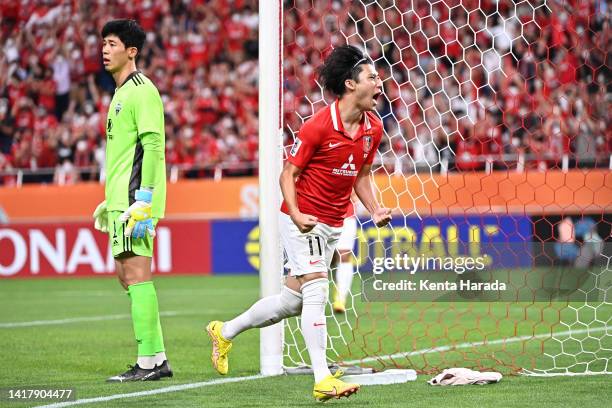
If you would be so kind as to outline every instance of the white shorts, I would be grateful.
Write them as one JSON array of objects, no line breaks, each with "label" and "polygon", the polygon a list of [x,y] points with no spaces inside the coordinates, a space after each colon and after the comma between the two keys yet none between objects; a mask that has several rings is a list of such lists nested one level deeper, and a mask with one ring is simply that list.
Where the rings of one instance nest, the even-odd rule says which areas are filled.
[{"label": "white shorts", "polygon": [[344,221],[341,234],[337,245],[337,249],[341,251],[353,251],[356,238],[357,238],[357,221],[356,217],[352,216],[344,219]]},{"label": "white shorts", "polygon": [[281,240],[286,256],[286,266],[289,268],[291,276],[301,276],[306,274],[315,273],[328,272],[334,252],[343,227],[333,227],[319,222],[309,233],[301,233],[288,215],[280,211],[279,226]]}]

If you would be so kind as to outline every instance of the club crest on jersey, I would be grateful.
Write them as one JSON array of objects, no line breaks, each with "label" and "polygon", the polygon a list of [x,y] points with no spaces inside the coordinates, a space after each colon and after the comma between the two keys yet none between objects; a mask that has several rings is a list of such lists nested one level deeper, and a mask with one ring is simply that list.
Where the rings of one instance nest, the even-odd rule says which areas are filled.
[{"label": "club crest on jersey", "polygon": [[120,102],[118,102],[115,106],[115,111],[116,117],[122,108],[122,106]]},{"label": "club crest on jersey", "polygon": [[365,154],[369,153],[372,147],[372,136],[367,135],[363,137],[363,148]]}]

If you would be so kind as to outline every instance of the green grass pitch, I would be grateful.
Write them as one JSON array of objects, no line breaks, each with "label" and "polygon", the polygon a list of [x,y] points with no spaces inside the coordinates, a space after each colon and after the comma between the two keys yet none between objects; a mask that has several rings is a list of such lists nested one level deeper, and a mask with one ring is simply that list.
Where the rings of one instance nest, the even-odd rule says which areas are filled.
[{"label": "green grass pitch", "polygon": [[[50,388],[74,388],[78,399],[103,397],[165,388],[176,385],[207,382],[222,378],[213,371],[209,361],[210,344],[202,329],[210,319],[229,319],[250,305],[258,296],[258,278],[254,276],[211,277],[156,277],[167,352],[175,372],[174,379],[142,384],[105,384],[104,379],[123,370],[135,361],[135,350],[127,298],[114,278],[6,280],[0,282],[0,349],[2,353],[2,370],[0,376],[0,389],[34,386]],[[612,400],[611,377],[606,375],[544,378],[505,376],[501,383],[487,386],[432,387],[425,384],[430,375],[420,375],[416,382],[386,386],[367,386],[349,400],[331,401],[330,405],[362,407],[429,407],[433,406],[472,407],[604,407]],[[309,376],[281,376],[224,384],[213,384],[185,390],[90,403],[83,406],[114,407],[154,406],[161,407],[302,407],[318,405],[311,396],[313,379]],[[390,333],[404,326],[391,323],[418,317],[423,321],[436,320],[441,312],[434,309],[415,311],[400,304],[387,306],[372,304],[366,306],[371,319],[357,327],[354,343],[347,350],[344,345],[336,346],[339,353],[405,351],[430,346],[429,338],[452,338],[452,333],[435,333],[435,325],[415,324],[400,333]],[[251,330],[236,339],[231,355],[229,377],[256,376],[259,368],[259,330]],[[15,407],[45,405],[44,401],[17,402],[0,400],[0,406]],[[454,340],[477,341],[479,333],[488,331],[486,324],[478,332],[467,330],[468,337]],[[433,353],[426,357],[431,364],[450,362]],[[490,310],[502,317],[513,313],[499,305],[500,310]],[[402,365],[421,362],[418,358],[398,361]],[[514,327],[499,327],[497,333],[514,332]],[[468,313],[462,323],[468,328],[472,319]],[[24,326],[11,327],[6,323],[30,322]],[[510,325],[510,320],[501,318],[500,323]],[[606,322],[608,317],[599,315],[597,319]],[[579,344],[568,343],[565,347],[579,347]],[[374,338],[384,338],[379,345]],[[553,317],[539,316],[544,321]],[[610,313],[609,308],[598,313]],[[466,354],[456,353],[457,359]]]}]

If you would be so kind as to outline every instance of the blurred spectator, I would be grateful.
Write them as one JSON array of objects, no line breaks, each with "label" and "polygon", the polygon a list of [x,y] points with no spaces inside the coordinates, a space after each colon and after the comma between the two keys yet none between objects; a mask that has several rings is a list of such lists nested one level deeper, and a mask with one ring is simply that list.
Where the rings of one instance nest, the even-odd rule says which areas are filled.
[{"label": "blurred spectator", "polygon": [[58,120],[61,120],[64,112],[68,109],[69,101],[69,95],[71,86],[70,75],[70,65],[65,55],[65,48],[59,46],[52,61],[51,68],[53,75],[53,79],[55,83],[55,114]]},{"label": "blurred spectator", "polygon": [[13,142],[14,132],[14,122],[9,110],[9,105],[7,99],[0,99],[0,153],[5,154],[5,155],[10,154]]}]

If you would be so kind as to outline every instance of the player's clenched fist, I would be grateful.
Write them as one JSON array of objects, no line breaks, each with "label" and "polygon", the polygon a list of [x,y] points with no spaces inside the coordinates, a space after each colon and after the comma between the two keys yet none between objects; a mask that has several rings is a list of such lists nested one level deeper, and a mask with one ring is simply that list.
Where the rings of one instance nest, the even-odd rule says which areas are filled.
[{"label": "player's clenched fist", "polygon": [[155,237],[155,231],[152,218],[152,210],[151,206],[152,196],[152,191],[142,190],[136,190],[135,197],[136,201],[118,218],[123,222],[128,221],[128,222],[124,235],[128,237],[131,235],[134,238],[144,238],[147,232],[151,237]]},{"label": "player's clenched fist", "polygon": [[372,215],[373,222],[374,222],[377,227],[382,227],[388,224],[391,220],[391,209],[387,208],[378,208]]},{"label": "player's clenched fist", "polygon": [[298,212],[291,215],[291,218],[295,225],[297,226],[301,233],[306,233],[310,231],[315,227],[318,222],[317,217],[310,215]]}]

